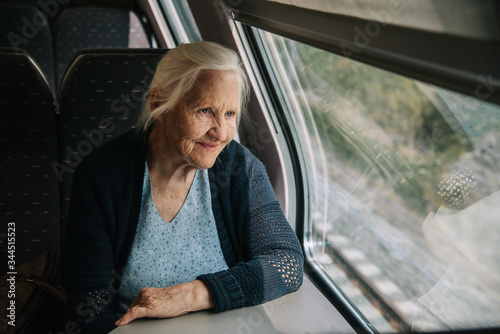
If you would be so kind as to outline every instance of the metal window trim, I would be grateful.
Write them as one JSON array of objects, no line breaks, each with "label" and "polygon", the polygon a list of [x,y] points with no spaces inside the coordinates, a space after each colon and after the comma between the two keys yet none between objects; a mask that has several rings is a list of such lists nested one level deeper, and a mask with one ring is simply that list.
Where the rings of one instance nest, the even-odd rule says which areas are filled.
[{"label": "metal window trim", "polygon": [[157,0],[147,0],[150,9],[159,30],[160,35],[163,40],[158,43],[163,47],[166,47],[170,49],[177,46],[175,39],[172,34],[170,30],[167,22],[162,12],[162,10]]},{"label": "metal window trim", "polygon": [[183,22],[180,15],[179,16],[178,10],[173,0],[162,0],[162,3],[165,9],[164,14],[168,19],[171,25],[171,29],[174,30],[174,33],[177,37],[179,43],[190,43],[195,41],[190,39],[189,34],[187,33],[185,25],[190,22]]}]

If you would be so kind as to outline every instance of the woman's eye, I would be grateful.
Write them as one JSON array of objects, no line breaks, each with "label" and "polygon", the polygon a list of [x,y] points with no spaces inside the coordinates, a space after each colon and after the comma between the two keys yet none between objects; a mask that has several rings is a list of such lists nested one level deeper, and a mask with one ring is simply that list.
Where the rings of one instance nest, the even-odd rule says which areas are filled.
[{"label": "woman's eye", "polygon": [[231,111],[232,112],[227,112],[226,115],[226,117],[230,117],[234,116],[235,113]]},{"label": "woman's eye", "polygon": [[208,108],[204,108],[200,110],[202,113],[206,114],[211,110]]}]

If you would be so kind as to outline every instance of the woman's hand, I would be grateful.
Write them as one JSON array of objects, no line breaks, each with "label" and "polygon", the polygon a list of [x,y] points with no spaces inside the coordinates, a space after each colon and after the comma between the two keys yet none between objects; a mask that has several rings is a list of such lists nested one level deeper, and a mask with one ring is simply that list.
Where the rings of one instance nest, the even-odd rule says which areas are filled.
[{"label": "woman's hand", "polygon": [[127,312],[115,323],[117,326],[124,325],[135,319],[144,317],[165,318],[179,316],[190,312],[213,308],[214,305],[208,289],[204,282],[200,280],[196,280],[191,282],[164,288],[143,288],[133,302]]}]

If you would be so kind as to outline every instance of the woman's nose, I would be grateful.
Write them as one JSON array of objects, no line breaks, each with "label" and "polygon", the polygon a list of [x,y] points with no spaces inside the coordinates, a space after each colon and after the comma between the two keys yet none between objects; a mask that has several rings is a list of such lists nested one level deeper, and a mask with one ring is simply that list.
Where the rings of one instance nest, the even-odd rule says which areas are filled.
[{"label": "woman's nose", "polygon": [[225,142],[227,138],[227,131],[225,122],[222,120],[214,119],[212,128],[209,130],[208,134],[215,139],[221,142]]}]

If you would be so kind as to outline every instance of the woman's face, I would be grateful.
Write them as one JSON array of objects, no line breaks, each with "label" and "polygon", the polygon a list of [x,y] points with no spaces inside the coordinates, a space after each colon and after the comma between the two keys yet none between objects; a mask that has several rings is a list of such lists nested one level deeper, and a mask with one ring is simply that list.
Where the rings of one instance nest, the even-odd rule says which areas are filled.
[{"label": "woman's face", "polygon": [[174,159],[179,159],[179,162],[201,169],[206,169],[212,167],[217,157],[226,145],[233,139],[236,129],[236,115],[239,111],[239,90],[236,72],[230,71],[224,71],[206,70],[201,72],[194,85],[193,89],[171,110],[163,116],[168,150]]}]

